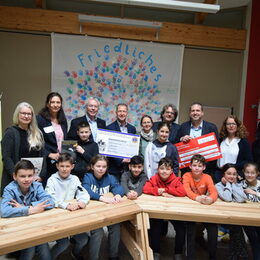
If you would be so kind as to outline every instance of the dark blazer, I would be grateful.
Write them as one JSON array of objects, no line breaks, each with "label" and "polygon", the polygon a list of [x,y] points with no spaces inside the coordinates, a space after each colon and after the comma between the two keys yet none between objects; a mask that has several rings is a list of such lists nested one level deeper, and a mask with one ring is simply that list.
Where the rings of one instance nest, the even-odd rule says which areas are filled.
[{"label": "dark blazer", "polygon": [[[7,128],[5,132],[1,141],[2,154],[3,166],[2,178],[1,187],[1,196],[3,193],[3,191],[6,186],[12,181],[13,181],[13,174],[15,166],[16,163],[21,159],[20,154],[20,148],[21,140],[19,132],[16,126],[12,126],[12,127]],[[47,173],[46,172],[46,161],[44,155],[45,155],[43,147],[42,149],[38,151],[38,156],[44,158],[41,173],[40,171],[40,176],[43,180],[44,179]]]},{"label": "dark blazer", "polygon": [[[122,164],[122,159],[109,157],[109,173],[113,175],[119,180],[120,180],[122,172],[126,170],[127,170],[127,164],[126,166],[123,162]],[[106,127],[108,128],[106,129],[120,132],[121,132],[120,129],[119,125],[117,121],[115,121]],[[128,123],[127,122],[127,127],[128,133],[135,134],[136,134],[136,128],[132,125]],[[126,148],[127,150],[127,147]]]},{"label": "dark blazer", "polygon": [[241,138],[239,142],[238,141],[238,146],[239,150],[237,158],[235,165],[237,170],[240,174],[241,175],[244,165],[245,164],[253,161],[253,157],[251,152],[251,148],[249,143],[247,139],[245,138]]},{"label": "dark blazer", "polygon": [[[54,131],[49,133],[46,133],[46,130],[43,129],[46,127],[52,126],[51,121],[47,119],[40,115],[36,115],[38,116],[36,117],[39,129],[42,131],[45,143],[45,150],[46,156],[47,158],[50,153],[56,153],[58,152],[57,148],[58,149],[56,137]],[[66,139],[67,135],[67,121],[64,121],[61,125],[62,130],[64,135],[64,139]]]},{"label": "dark blazer", "polygon": [[[203,120],[202,133],[202,135],[208,134],[212,132],[214,132],[218,141],[219,141],[219,137],[218,130],[215,124],[208,122]],[[188,122],[182,123],[180,127],[177,134],[177,142],[180,142],[180,138],[186,135],[190,135],[191,123],[191,121],[186,121]]]},{"label": "dark blazer", "polygon": [[[78,139],[77,132],[77,127],[79,123],[83,122],[88,123],[86,116],[85,114],[84,116],[73,119],[71,122],[70,128],[68,133],[67,138],[69,140],[76,140]],[[99,118],[97,118],[97,127],[102,129],[106,129],[106,124],[105,120],[103,120]]]},{"label": "dark blazer", "polygon": [[[173,123],[170,124],[171,129],[170,132],[169,138],[169,142],[174,144],[178,142],[179,140],[177,138],[178,130],[180,129],[180,125],[173,122]],[[157,132],[158,124],[162,121],[158,121],[153,124],[153,131],[156,132]]]},{"label": "dark blazer", "polygon": [[[120,127],[117,120],[115,121],[109,125],[107,127],[108,130],[111,130],[121,132],[120,129]],[[132,125],[128,123],[127,122],[127,127],[128,133],[135,134],[136,134],[136,128]]]}]

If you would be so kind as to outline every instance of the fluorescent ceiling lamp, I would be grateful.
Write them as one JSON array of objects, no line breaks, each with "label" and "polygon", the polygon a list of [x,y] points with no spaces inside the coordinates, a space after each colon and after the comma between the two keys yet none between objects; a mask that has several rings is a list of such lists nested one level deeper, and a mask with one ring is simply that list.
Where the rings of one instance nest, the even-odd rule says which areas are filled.
[{"label": "fluorescent ceiling lamp", "polygon": [[91,1],[100,2],[117,4],[128,5],[143,6],[147,7],[160,8],[177,10],[188,11],[197,12],[214,13],[218,12],[220,9],[220,5],[214,4],[210,4],[200,3],[190,2],[171,0],[93,0]]},{"label": "fluorescent ceiling lamp", "polygon": [[83,15],[79,15],[78,18],[79,22],[92,22],[109,24],[124,25],[129,26],[144,27],[149,28],[153,28],[158,29],[162,27],[162,23],[161,22],[157,22],[138,20],[131,19],[115,18],[99,16]]}]

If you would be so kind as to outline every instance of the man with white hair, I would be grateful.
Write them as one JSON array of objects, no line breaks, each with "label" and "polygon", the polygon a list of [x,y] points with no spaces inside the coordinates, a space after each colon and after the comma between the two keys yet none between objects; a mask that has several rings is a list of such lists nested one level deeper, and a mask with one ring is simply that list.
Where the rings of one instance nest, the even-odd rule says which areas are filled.
[{"label": "man with white hair", "polygon": [[67,139],[76,140],[78,139],[77,134],[77,127],[79,123],[83,122],[87,122],[90,126],[90,127],[92,134],[93,140],[96,141],[97,135],[97,129],[100,128],[104,129],[106,128],[106,124],[105,120],[102,119],[97,117],[97,114],[99,109],[100,103],[96,98],[92,97],[91,97],[87,99],[86,108],[86,115],[76,118],[71,121],[71,124],[70,129],[67,136]]}]

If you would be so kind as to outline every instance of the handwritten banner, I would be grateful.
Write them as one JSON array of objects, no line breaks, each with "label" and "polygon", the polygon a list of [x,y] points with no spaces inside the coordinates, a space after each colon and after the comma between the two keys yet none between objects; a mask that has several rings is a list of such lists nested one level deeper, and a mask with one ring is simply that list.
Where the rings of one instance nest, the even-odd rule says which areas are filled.
[{"label": "handwritten banner", "polygon": [[129,41],[125,40],[82,36],[77,36],[57,34],[52,34],[52,91],[58,91],[63,97],[65,111],[68,121],[76,117],[82,116],[85,112],[86,101],[88,97],[93,96],[99,99],[102,104],[98,115],[109,123],[115,120],[115,105],[119,103],[126,103],[129,107],[129,122],[137,127],[140,119],[144,114],[148,114],[152,116],[154,120],[159,119],[162,106],[168,103],[174,103],[178,108],[180,92],[183,51],[184,47],[181,45],[172,45],[147,42]]}]

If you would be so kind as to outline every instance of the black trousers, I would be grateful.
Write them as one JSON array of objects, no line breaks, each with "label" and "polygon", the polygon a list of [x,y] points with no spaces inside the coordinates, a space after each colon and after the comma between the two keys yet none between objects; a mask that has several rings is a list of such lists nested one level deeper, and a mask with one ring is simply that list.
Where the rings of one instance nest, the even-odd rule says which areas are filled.
[{"label": "black trousers", "polygon": [[[149,238],[150,246],[155,253],[160,253],[160,245],[162,232],[164,220],[160,219],[150,219],[150,223]],[[170,221],[174,227],[176,233],[175,240],[175,254],[182,254],[183,252],[183,248],[185,243],[186,227],[186,222],[183,221],[171,220]]]},{"label": "black trousers", "polygon": [[248,238],[252,249],[253,255],[253,259],[256,260],[260,260],[260,227],[247,226],[243,226],[244,230]]},{"label": "black trousers", "polygon": [[[208,240],[208,247],[209,259],[216,259],[217,239],[217,224],[209,223],[202,223],[206,229],[207,230]],[[188,260],[192,260],[197,259],[195,256],[195,247],[196,227],[196,223],[194,222],[187,222],[187,237],[186,250],[187,258]]]}]

